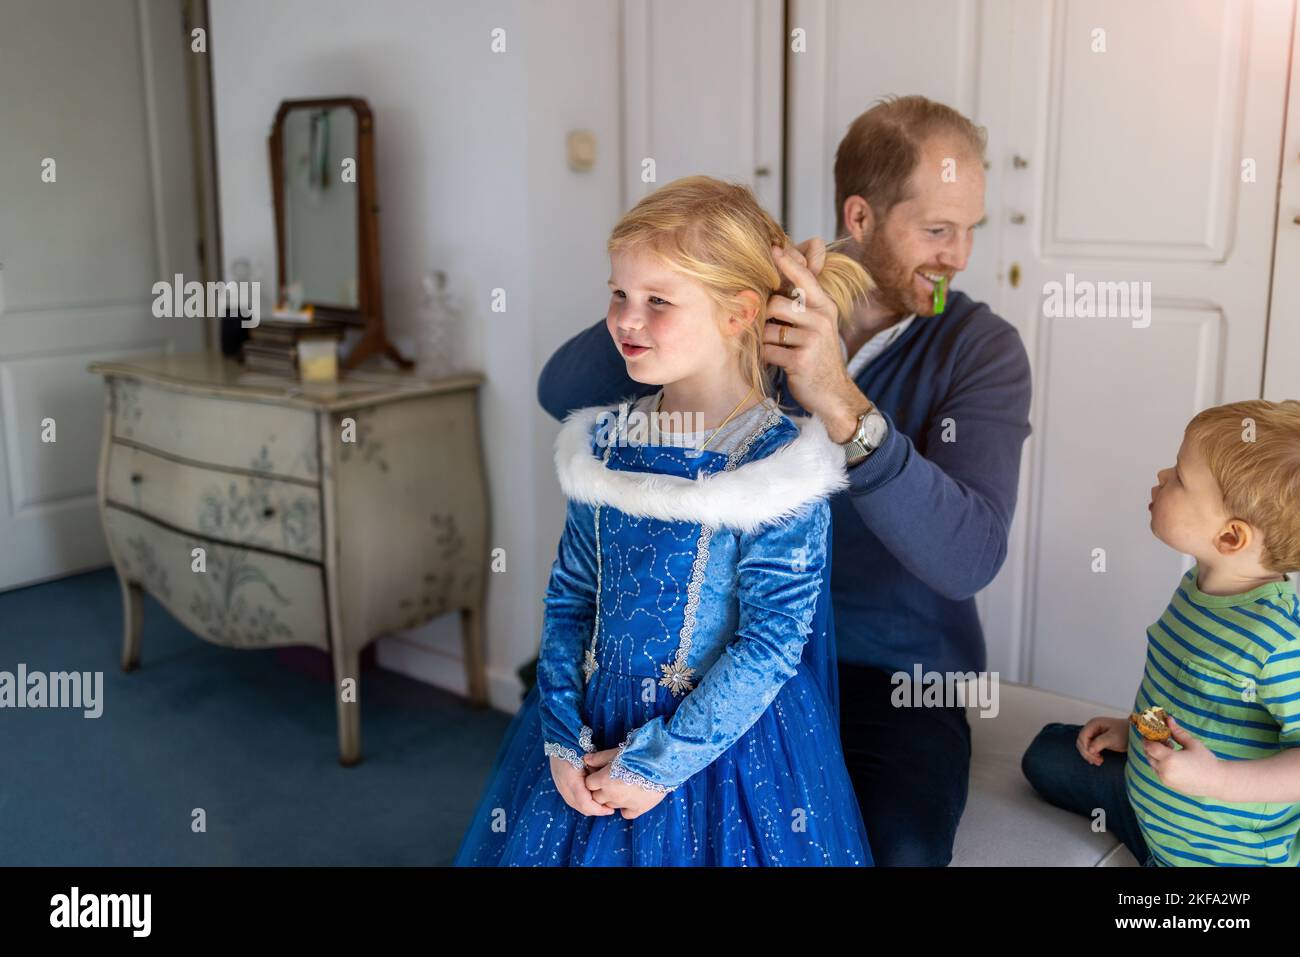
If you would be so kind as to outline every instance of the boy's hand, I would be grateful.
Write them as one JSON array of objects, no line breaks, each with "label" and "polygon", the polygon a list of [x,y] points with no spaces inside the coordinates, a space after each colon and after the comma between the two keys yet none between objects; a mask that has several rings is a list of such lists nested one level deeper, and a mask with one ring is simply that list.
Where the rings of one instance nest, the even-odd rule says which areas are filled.
[{"label": "boy's hand", "polygon": [[585,754],[584,761],[589,770],[585,780],[586,787],[595,801],[612,809],[621,809],[624,819],[633,819],[656,807],[666,796],[666,792],[653,791],[636,785],[611,778],[608,766],[618,754],[618,748]]},{"label": "boy's hand", "polygon": [[1104,750],[1126,752],[1128,744],[1128,719],[1100,716],[1092,719],[1082,728],[1076,740],[1077,750],[1088,763],[1098,767],[1104,762],[1100,752]]},{"label": "boy's hand", "polygon": [[550,768],[553,780],[559,793],[568,804],[580,813],[587,816],[606,816],[614,813],[614,809],[602,805],[592,798],[591,793],[585,785],[586,773],[553,754],[550,758]]},{"label": "boy's hand", "polygon": [[1182,793],[1221,799],[1228,772],[1228,762],[1218,758],[1202,743],[1179,725],[1172,716],[1166,715],[1166,721],[1171,730],[1171,738],[1183,748],[1177,751],[1164,742],[1143,741],[1145,753],[1163,785]]}]

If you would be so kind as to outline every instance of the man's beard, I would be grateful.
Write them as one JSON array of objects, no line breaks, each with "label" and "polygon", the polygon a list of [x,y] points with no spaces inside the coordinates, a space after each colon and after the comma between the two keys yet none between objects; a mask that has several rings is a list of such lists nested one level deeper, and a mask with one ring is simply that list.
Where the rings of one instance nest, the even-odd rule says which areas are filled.
[{"label": "man's beard", "polygon": [[896,256],[881,234],[884,230],[878,229],[873,230],[860,258],[860,262],[875,282],[877,289],[869,296],[874,304],[900,316],[911,314],[929,315],[932,311],[932,303],[929,299],[919,303],[914,286],[915,270],[907,267]]}]

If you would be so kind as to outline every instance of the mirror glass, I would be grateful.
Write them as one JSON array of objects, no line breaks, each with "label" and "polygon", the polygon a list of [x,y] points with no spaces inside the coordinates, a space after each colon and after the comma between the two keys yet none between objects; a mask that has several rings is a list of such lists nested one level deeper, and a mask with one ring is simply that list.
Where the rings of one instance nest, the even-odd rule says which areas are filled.
[{"label": "mirror glass", "polygon": [[289,300],[347,309],[359,308],[358,190],[354,175],[344,180],[345,159],[355,175],[357,155],[357,114],[347,105],[328,108],[295,108],[284,116],[282,168],[284,181],[281,185],[284,202],[284,253],[285,295]]}]

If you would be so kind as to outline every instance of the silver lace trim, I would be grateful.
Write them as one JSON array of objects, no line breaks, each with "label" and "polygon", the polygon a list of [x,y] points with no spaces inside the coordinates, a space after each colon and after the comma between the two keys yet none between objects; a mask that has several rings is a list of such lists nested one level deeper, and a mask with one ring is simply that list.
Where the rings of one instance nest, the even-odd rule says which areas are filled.
[{"label": "silver lace trim", "polygon": [[558,757],[581,771],[585,768],[584,763],[575,750],[554,742],[545,742],[544,747],[544,754],[548,757]]},{"label": "silver lace trim", "polygon": [[[585,770],[585,763],[574,749],[554,742],[544,742],[544,755],[548,757],[553,756],[558,757],[580,770]],[[592,753],[595,749],[593,741],[593,730],[590,726],[582,725],[578,742],[584,753]]]},{"label": "silver lace trim", "polygon": [[[584,681],[588,683],[599,666],[596,656],[597,641],[600,629],[600,610],[602,570],[600,535],[600,523],[601,505],[597,505],[594,510],[594,525],[596,572],[595,609],[595,620],[589,648],[585,654],[582,666]],[[613,440],[606,448],[602,461],[606,466],[614,445]]]},{"label": "silver lace trim", "polygon": [[[687,591],[688,598],[684,611],[684,622],[679,634],[679,645],[672,664],[660,666],[664,676],[658,681],[676,697],[694,689],[694,671],[687,663],[692,645],[701,590],[710,554],[710,543],[716,529],[708,525],[702,526]],[[775,409],[770,409],[764,418],[729,455],[723,471],[733,471],[759,436],[781,420],[782,414]]]},{"label": "silver lace trim", "polygon": [[[683,625],[679,633],[679,644],[672,663],[659,666],[663,674],[659,682],[675,696],[683,695],[694,689],[694,669],[688,666],[689,653],[692,646],[700,594],[710,555],[710,543],[715,530],[712,526],[702,525],[688,583]],[[595,507],[596,588],[596,621],[589,648],[585,654],[582,668],[587,682],[599,666],[596,659],[597,639],[599,633],[602,563],[600,543],[600,511],[602,506]],[[729,455],[723,471],[733,471],[759,437],[784,417],[777,408],[770,408],[765,416]],[[603,462],[607,463],[614,444],[611,440],[604,453]],[[633,772],[617,769],[628,776],[639,778]]]},{"label": "silver lace trim", "polygon": [[631,733],[629,733],[618,747],[618,753],[610,765],[609,770],[611,779],[623,781],[647,790],[659,793],[667,793],[676,790],[676,786],[667,786],[656,783],[622,765],[621,756],[624,749],[630,743]]}]

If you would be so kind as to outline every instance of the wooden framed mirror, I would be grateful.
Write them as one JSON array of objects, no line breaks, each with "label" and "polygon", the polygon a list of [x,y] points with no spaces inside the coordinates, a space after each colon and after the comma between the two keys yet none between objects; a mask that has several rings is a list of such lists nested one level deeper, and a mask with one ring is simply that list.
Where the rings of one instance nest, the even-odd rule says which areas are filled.
[{"label": "wooden framed mirror", "polygon": [[360,336],[342,359],[343,368],[353,368],[374,354],[383,354],[405,369],[414,366],[388,340],[384,330],[374,158],[374,122],[367,101],[357,97],[282,100],[275,116],[269,142],[276,239],[277,275],[276,303],[282,303],[291,288],[304,306],[309,304],[322,324],[360,327]]}]

